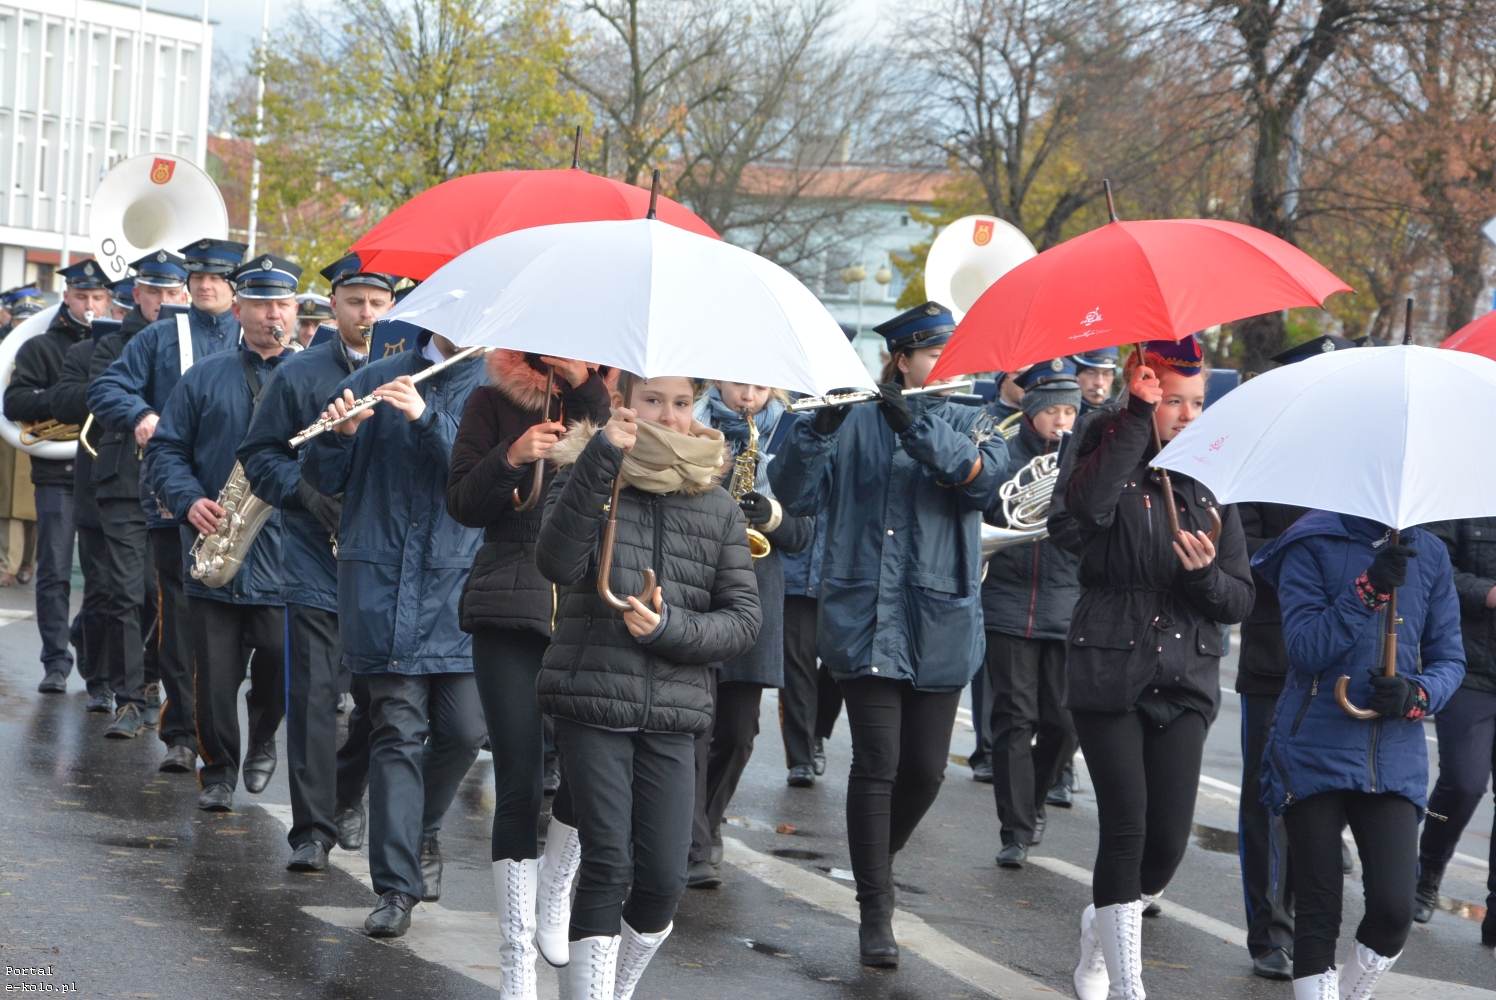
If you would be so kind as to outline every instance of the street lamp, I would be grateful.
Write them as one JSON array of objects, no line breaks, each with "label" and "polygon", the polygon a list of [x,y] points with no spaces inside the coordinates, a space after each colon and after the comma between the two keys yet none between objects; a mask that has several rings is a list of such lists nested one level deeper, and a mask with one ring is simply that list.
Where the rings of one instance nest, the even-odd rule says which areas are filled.
[{"label": "street lamp", "polygon": [[[864,282],[867,277],[867,268],[860,263],[847,266],[841,270],[840,277],[848,286],[857,285],[857,312],[856,331],[859,336],[863,331]],[[892,280],[892,273],[885,263],[873,275],[874,281],[881,286],[887,286]]]}]

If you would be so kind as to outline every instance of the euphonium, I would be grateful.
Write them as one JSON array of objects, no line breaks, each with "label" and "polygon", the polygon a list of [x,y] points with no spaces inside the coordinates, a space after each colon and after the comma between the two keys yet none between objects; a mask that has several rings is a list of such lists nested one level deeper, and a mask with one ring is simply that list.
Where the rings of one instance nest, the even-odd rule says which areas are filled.
[{"label": "euphonium", "polygon": [[81,430],[80,425],[66,424],[54,419],[39,421],[18,423],[22,445],[32,445],[46,441],[77,441]]},{"label": "euphonium", "polygon": [[221,587],[229,583],[241,567],[249,550],[274,508],[253,494],[241,463],[237,462],[216,501],[225,510],[216,531],[210,535],[201,535],[193,544],[189,553],[192,558],[191,576],[208,587]]},{"label": "euphonium", "polygon": [[[748,443],[735,460],[733,474],[729,491],[734,501],[739,501],[747,494],[755,489],[759,461],[758,446],[759,433],[752,415],[745,409],[744,416],[748,429]],[[751,556],[756,560],[770,554],[772,546],[765,534],[750,525],[747,529],[748,544]]]}]

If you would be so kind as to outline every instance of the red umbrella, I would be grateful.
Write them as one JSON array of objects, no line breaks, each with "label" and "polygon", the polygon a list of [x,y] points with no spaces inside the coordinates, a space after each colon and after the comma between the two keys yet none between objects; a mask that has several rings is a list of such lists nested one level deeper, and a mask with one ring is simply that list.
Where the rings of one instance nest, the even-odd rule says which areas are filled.
[{"label": "red umbrella", "polygon": [[1492,311],[1466,325],[1442,342],[1440,346],[1444,348],[1479,354],[1496,360],[1496,311]]},{"label": "red umbrella", "polygon": [[1231,222],[1197,219],[1120,222],[1112,222],[1051,248],[1010,270],[991,286],[967,312],[930,376],[934,379],[993,370],[1007,371],[1059,356],[1149,340],[1178,340],[1205,327],[1290,307],[1319,305],[1332,293],[1351,290],[1343,281],[1296,247],[1255,228]]},{"label": "red umbrella", "polygon": [[[650,206],[650,191],[574,168],[564,169],[486,172],[455,178],[424,191],[386,216],[351,247],[365,269],[423,280],[453,258],[487,240],[516,230],[561,223],[644,218]],[[660,196],[656,209],[659,220],[714,239],[718,235],[698,216],[675,201]]]}]

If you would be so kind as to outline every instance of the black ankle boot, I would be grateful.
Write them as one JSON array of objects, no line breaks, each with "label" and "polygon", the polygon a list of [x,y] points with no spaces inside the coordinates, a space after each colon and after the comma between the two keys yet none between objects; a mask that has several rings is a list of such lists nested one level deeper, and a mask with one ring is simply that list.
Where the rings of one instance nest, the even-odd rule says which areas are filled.
[{"label": "black ankle boot", "polygon": [[861,915],[859,930],[860,960],[862,965],[877,968],[897,968],[899,963],[899,950],[892,931],[890,910],[863,908]]},{"label": "black ankle boot", "polygon": [[1413,919],[1418,924],[1428,923],[1439,904],[1439,888],[1442,880],[1443,870],[1435,868],[1431,865],[1424,864],[1417,882],[1415,893]]}]

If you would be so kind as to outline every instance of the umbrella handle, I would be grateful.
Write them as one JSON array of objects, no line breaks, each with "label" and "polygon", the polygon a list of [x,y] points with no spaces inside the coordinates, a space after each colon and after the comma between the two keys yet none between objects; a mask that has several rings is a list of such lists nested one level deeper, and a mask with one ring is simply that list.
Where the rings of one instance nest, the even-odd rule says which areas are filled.
[{"label": "umbrella handle", "polygon": [[[529,494],[522,499],[518,488],[513,489],[513,505],[516,512],[526,512],[535,508],[538,504],[543,487],[545,461],[543,458],[532,463],[534,467]],[[549,420],[550,401],[554,387],[555,372],[553,366],[548,373],[543,400],[542,423]]]},{"label": "umbrella handle", "polygon": [[1367,709],[1359,708],[1349,701],[1347,692],[1350,679],[1347,675],[1341,675],[1335,683],[1335,696],[1338,705],[1351,717],[1363,720],[1371,720],[1377,718],[1379,713]]},{"label": "umbrella handle", "polygon": [[[631,606],[628,601],[615,595],[611,587],[611,574],[617,527],[617,515],[622,485],[622,474],[615,478],[607,511],[608,515],[602,538],[597,575],[597,592],[604,602],[617,611],[622,612],[630,610]],[[636,595],[640,601],[647,604],[656,587],[657,581],[653,568],[647,568],[643,571],[644,583],[641,593]]]},{"label": "umbrella handle", "polygon": [[[1382,652],[1382,675],[1388,677],[1396,676],[1397,654],[1397,627],[1401,621],[1397,613],[1397,596],[1395,588],[1389,597],[1384,613],[1384,634]],[[1355,707],[1346,696],[1350,677],[1342,675],[1335,684],[1336,701],[1345,712],[1355,718],[1366,720],[1376,718],[1378,713]],[[1399,530],[1393,529],[1390,533],[1389,544],[1399,545]]]}]

